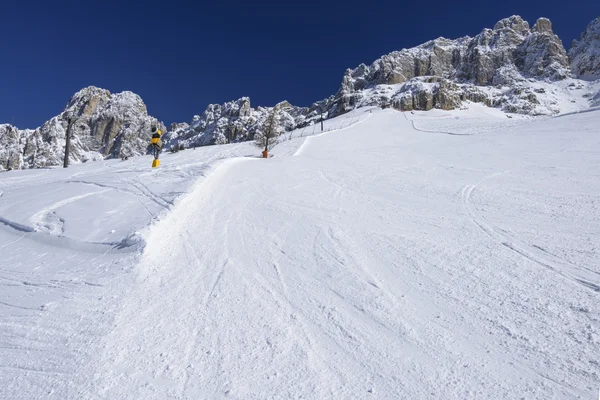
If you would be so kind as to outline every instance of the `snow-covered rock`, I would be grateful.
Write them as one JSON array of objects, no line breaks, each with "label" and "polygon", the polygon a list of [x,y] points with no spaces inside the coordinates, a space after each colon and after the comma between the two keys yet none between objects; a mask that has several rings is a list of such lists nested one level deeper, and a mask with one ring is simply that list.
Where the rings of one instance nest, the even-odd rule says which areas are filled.
[{"label": "snow-covered rock", "polygon": [[107,158],[127,157],[147,153],[151,125],[157,124],[166,132],[165,126],[155,118],[148,115],[145,104],[139,96],[131,92],[112,94],[106,90],[91,86],[76,93],[69,101],[63,113],[51,119],[35,130],[20,130],[10,125],[0,125],[0,170],[43,167],[60,165],[63,161],[68,119],[72,117],[70,162],[76,163]]},{"label": "snow-covered rock", "polygon": [[0,171],[20,168],[23,162],[23,158],[22,147],[28,147],[29,143],[28,139],[34,144],[37,138],[33,135],[33,131],[20,131],[15,127],[9,124],[0,124]]},{"label": "snow-covered rock", "polygon": [[574,41],[571,49],[569,52],[569,57],[571,61],[571,66],[574,74],[581,77],[588,78],[600,78],[600,16],[588,25],[587,29],[583,32],[579,41]]},{"label": "snow-covered rock", "polygon": [[[498,21],[493,29],[485,29],[474,38],[464,37],[455,40],[439,38],[416,47],[390,53],[373,62],[369,67],[363,64],[352,70],[347,70],[335,99],[334,108],[330,115],[339,115],[358,106],[391,104],[401,110],[427,110],[433,108],[451,109],[459,107],[464,100],[477,101],[491,106],[504,104],[508,99],[515,98],[508,107],[512,112],[531,113],[540,113],[536,95],[527,90],[529,79],[552,82],[564,79],[569,76],[569,61],[561,40],[553,33],[551,21],[541,17],[532,28],[518,15]],[[488,94],[478,87],[493,87],[501,90],[486,90]],[[396,88],[377,88],[381,85],[396,85]],[[541,110],[541,113],[553,114],[554,110]],[[515,95],[514,88],[519,89]]]},{"label": "snow-covered rock", "polygon": [[[194,116],[190,124],[173,124],[165,139],[166,148],[174,148],[182,145],[186,148],[216,144],[222,144],[252,140],[260,127],[271,111],[273,107],[262,107],[252,108],[249,97],[244,97],[234,101],[228,102],[221,105],[211,103],[201,115]],[[333,98],[313,104],[311,107],[297,107],[285,101],[278,104],[280,111],[280,119],[284,129],[288,131],[314,123],[321,118],[321,113],[326,113],[327,109]]]}]

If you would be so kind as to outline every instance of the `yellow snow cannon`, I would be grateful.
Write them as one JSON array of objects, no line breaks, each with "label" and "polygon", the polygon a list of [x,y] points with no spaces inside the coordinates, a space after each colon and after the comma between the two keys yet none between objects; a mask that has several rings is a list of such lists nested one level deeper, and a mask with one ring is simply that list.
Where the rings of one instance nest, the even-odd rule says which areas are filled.
[{"label": "yellow snow cannon", "polygon": [[152,164],[152,168],[157,168],[160,164],[159,157],[162,147],[162,142],[161,138],[162,134],[161,130],[156,127],[157,126],[152,126],[151,131],[152,129],[151,146],[152,144],[154,159]]}]

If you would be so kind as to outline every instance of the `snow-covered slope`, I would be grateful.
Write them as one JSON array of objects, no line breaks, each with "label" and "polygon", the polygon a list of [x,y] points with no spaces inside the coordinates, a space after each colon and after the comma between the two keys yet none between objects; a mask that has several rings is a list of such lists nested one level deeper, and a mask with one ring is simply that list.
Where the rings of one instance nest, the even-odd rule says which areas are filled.
[{"label": "snow-covered slope", "polygon": [[309,398],[357,399],[440,398],[454,399],[553,398],[593,398],[598,391],[600,340],[600,237],[598,208],[600,143],[599,111],[548,119],[508,118],[500,111],[469,103],[467,110],[402,113],[392,110],[360,109],[328,121],[329,127],[345,128],[305,140],[305,130],[295,131],[274,149],[270,160],[245,157],[259,153],[246,143],[201,148],[165,155],[161,169],[150,170],[150,157],[78,165],[71,168],[12,172],[0,175],[0,285],[0,398],[88,399]]},{"label": "snow-covered slope", "polygon": [[112,94],[106,90],[93,87],[88,87],[76,93],[69,101],[63,113],[51,119],[35,130],[20,130],[10,125],[0,125],[0,170],[47,167],[59,165],[63,162],[68,117],[72,117],[74,121],[71,132],[70,162],[76,163],[111,158],[130,157],[147,153],[151,124],[159,125],[166,131],[163,125],[154,118],[148,115],[145,104],[139,96],[131,92]]}]

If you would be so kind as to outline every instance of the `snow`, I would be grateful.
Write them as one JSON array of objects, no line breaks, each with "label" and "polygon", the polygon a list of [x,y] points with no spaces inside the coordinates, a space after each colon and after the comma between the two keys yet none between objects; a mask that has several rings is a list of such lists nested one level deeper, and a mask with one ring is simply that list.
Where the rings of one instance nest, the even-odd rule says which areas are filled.
[{"label": "snow", "polygon": [[520,116],[512,118],[498,110],[470,103],[464,110],[403,113],[394,110],[360,109],[327,121],[328,132],[298,130],[284,135],[268,160],[258,159],[260,151],[246,143],[198,148],[161,156],[161,168],[150,170],[150,156],[75,165],[67,169],[12,171],[0,175],[0,381],[0,398],[91,399],[305,398],[452,398],[594,398],[600,382],[600,251],[600,161],[599,111],[541,119]]},{"label": "snow", "polygon": [[447,111],[436,109],[428,111],[414,111],[404,114],[407,119],[411,121],[414,129],[420,131],[438,133],[445,133],[453,135],[472,135],[495,130],[506,129],[510,129],[533,119],[531,117],[520,114],[507,114],[498,109],[487,107],[479,103],[466,102],[466,106],[460,110]]}]

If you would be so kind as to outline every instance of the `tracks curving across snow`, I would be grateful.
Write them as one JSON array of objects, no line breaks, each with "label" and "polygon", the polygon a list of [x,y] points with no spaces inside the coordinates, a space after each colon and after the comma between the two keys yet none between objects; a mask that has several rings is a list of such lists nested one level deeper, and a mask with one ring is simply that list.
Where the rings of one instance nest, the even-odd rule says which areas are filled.
[{"label": "tracks curving across snow", "polygon": [[[274,157],[268,160],[248,159],[227,161],[209,174],[161,220],[151,228],[134,283],[122,286],[127,292],[112,333],[106,337],[94,385],[103,399],[288,398],[430,398],[514,397],[517,392],[562,396],[579,394],[578,384],[589,385],[590,378],[573,370],[564,360],[576,353],[584,366],[586,349],[595,347],[591,340],[580,349],[572,347],[585,335],[587,320],[567,320],[547,337],[539,333],[553,317],[552,310],[568,307],[560,300],[548,299],[547,289],[566,277],[584,279],[582,271],[559,260],[542,258],[535,249],[486,221],[470,198],[478,185],[464,186],[461,203],[455,192],[486,168],[480,164],[463,167],[462,146],[470,146],[474,137],[459,140],[438,134],[434,137],[453,149],[448,168],[436,162],[423,163],[432,136],[416,132],[398,112],[387,110],[358,127],[313,138],[293,157]],[[560,274],[518,274],[505,263],[508,253],[498,252],[482,239],[479,230],[510,250]],[[565,339],[558,350],[547,351],[548,344],[576,329],[585,332],[573,339]],[[549,312],[539,312],[537,303],[525,297],[531,292],[550,303]],[[585,305],[588,289],[563,285]],[[532,275],[544,282],[534,288]],[[551,365],[542,371],[538,365]]]},{"label": "tracks curving across snow", "polygon": [[481,215],[473,203],[471,198],[474,190],[484,182],[497,176],[508,173],[509,172],[502,172],[488,175],[476,184],[465,186],[462,191],[462,200],[464,208],[473,222],[484,232],[499,244],[547,269],[564,277],[580,284],[587,288],[600,293],[600,275],[594,271],[573,264],[559,258],[534,245],[530,245],[519,239],[513,236],[489,222]]},{"label": "tracks curving across snow", "polygon": [[110,191],[112,189],[105,188],[105,189],[67,198],[52,204],[42,209],[29,218],[34,227],[33,231],[40,231],[56,236],[60,236],[63,234],[64,230],[63,226],[65,222],[64,220],[56,214],[56,210],[69,204],[88,197]]},{"label": "tracks curving across snow", "polygon": [[417,127],[416,122],[417,121],[409,119],[405,112],[403,114],[404,118],[409,121],[411,122],[412,126],[413,129],[420,132],[433,133],[437,133],[449,135],[454,136],[469,136],[474,135],[471,133],[458,133],[449,131],[435,130],[430,130],[424,129]]},{"label": "tracks curving across snow", "polygon": [[[371,116],[371,112],[362,118],[359,118],[357,122],[341,128],[329,130],[321,133],[306,137],[302,143],[298,148],[293,154],[294,156],[298,156],[304,153],[312,141],[317,138],[331,133],[338,132],[353,128],[360,124],[366,120]],[[364,114],[367,111],[363,111]]]}]

